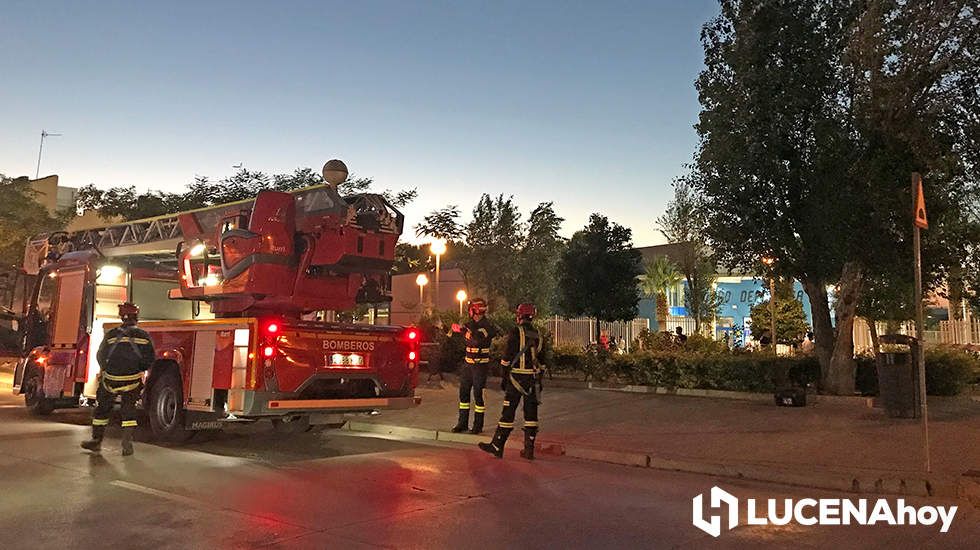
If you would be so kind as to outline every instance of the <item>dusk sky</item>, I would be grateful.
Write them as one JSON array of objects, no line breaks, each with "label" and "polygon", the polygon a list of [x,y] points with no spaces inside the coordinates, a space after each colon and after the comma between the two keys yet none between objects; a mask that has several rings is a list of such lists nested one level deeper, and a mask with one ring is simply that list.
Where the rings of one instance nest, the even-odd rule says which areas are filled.
[{"label": "dusk sky", "polygon": [[406,239],[414,240],[413,226],[430,210],[457,203],[467,215],[481,193],[514,195],[525,214],[539,202],[554,201],[567,235],[582,227],[592,211],[632,228],[636,246],[664,242],[653,224],[671,195],[670,184],[690,160],[698,139],[692,126],[699,110],[694,81],[702,66],[699,27],[719,10],[714,0],[615,2],[57,2],[5,0],[0,35],[0,173],[34,176],[40,130],[65,134],[46,141],[40,174],[59,174],[63,186],[119,186],[178,191],[198,174],[218,179],[234,172],[233,164],[275,174],[341,157],[356,175],[373,177],[379,188],[418,188],[419,198],[407,208]]}]

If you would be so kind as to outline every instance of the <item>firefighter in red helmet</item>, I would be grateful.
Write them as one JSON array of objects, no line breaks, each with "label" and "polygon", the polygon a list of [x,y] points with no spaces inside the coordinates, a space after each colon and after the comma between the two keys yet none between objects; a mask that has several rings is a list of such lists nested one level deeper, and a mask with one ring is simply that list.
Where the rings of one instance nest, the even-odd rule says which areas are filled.
[{"label": "firefighter in red helmet", "polygon": [[[484,390],[489,368],[491,345],[493,338],[497,336],[499,330],[486,318],[487,304],[482,298],[475,298],[468,303],[469,321],[462,325],[453,324],[450,335],[461,334],[465,340],[465,350],[464,363],[460,369],[459,410],[458,423],[450,430],[456,434],[468,430],[474,434],[479,434],[483,431],[485,413]],[[474,419],[472,429],[468,428],[472,392]]]},{"label": "firefighter in red helmet", "polygon": [[529,460],[534,460],[534,444],[538,429],[539,388],[537,384],[541,369],[539,359],[543,345],[543,340],[532,324],[537,309],[531,303],[522,303],[516,310],[517,324],[508,336],[505,354],[501,360],[502,370],[502,387],[505,393],[500,420],[492,441],[488,443],[479,443],[479,448],[502,459],[505,444],[513,428],[517,408],[523,398],[525,443],[520,456]]},{"label": "firefighter in red helmet", "polygon": [[121,399],[122,455],[128,456],[133,454],[133,434],[137,425],[135,404],[140,395],[144,373],[152,364],[155,354],[152,342],[148,334],[137,326],[139,309],[135,304],[125,302],[118,307],[122,326],[111,329],[106,333],[97,353],[97,359],[101,369],[97,394],[97,406],[93,412],[92,427],[92,439],[81,443],[82,447],[95,453],[101,452],[101,444],[116,397]]}]

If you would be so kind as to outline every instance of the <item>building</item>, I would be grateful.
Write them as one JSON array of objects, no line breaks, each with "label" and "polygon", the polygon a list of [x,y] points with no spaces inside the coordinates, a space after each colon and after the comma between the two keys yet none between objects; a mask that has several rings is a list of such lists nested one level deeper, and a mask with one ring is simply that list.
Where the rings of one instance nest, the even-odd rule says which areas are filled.
[{"label": "building", "polygon": [[[716,292],[722,297],[722,303],[712,324],[714,338],[725,339],[727,335],[743,345],[747,342],[751,334],[751,307],[768,298],[768,282],[763,275],[734,273],[718,268],[715,274],[714,284]],[[692,333],[695,325],[694,319],[690,317],[684,304],[684,290],[687,283],[683,280],[668,291],[667,296],[670,315],[663,323],[657,317],[655,298],[643,296],[639,305],[639,317],[648,319],[651,327],[656,327],[662,331],[671,331],[678,326],[682,327],[686,333]],[[666,256],[679,266],[684,248],[683,244],[674,243],[638,248],[644,265],[660,256]],[[795,281],[794,288],[797,299],[802,302],[808,323],[813,324],[809,300],[800,283]]]},{"label": "building", "polygon": [[[417,323],[424,312],[432,309],[436,296],[436,280],[434,272],[430,271],[422,273],[410,273],[393,275],[391,279],[391,324],[406,325]],[[458,308],[457,294],[460,290],[469,293],[462,270],[458,268],[451,267],[440,270],[440,279],[438,293],[438,305],[440,310],[447,310]],[[417,284],[417,278],[422,274],[426,275],[427,283],[421,287]]]}]

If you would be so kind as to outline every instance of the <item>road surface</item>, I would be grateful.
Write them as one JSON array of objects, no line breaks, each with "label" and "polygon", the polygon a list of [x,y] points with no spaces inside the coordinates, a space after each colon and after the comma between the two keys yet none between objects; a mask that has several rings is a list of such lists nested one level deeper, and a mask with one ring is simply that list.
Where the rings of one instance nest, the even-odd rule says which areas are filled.
[{"label": "road surface", "polygon": [[692,498],[716,485],[743,499],[847,497],[813,490],[546,457],[530,463],[519,458],[515,443],[504,460],[496,460],[472,448],[457,445],[367,437],[348,432],[328,432],[287,437],[272,433],[268,426],[252,425],[177,447],[137,442],[135,457],[121,457],[117,433],[110,432],[101,456],[91,456],[77,446],[88,434],[89,411],[59,411],[45,419],[29,416],[7,386],[0,397],[0,529],[0,547],[39,548],[380,548],[633,548],[820,547],[967,548],[980,539],[980,514],[957,501],[914,499],[917,504],[961,505],[948,534],[940,534],[937,526],[867,527],[741,526],[713,538],[692,526]]}]

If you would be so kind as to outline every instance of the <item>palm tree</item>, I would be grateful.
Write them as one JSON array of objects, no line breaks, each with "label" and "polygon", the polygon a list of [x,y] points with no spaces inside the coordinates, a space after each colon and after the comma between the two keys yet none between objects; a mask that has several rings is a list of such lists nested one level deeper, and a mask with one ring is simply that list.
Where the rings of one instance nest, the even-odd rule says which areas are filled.
[{"label": "palm tree", "polygon": [[658,324],[661,329],[665,328],[669,311],[666,290],[681,281],[682,276],[675,265],[668,257],[664,255],[646,263],[644,276],[640,284],[642,292],[647,296],[656,298],[656,307]]}]

